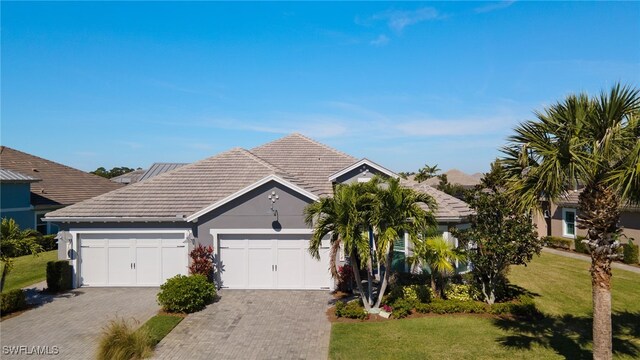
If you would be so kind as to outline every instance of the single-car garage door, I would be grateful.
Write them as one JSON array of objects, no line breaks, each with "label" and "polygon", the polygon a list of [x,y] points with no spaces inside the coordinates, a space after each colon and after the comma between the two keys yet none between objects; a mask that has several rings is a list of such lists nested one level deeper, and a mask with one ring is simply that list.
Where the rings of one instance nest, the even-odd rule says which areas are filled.
[{"label": "single-car garage door", "polygon": [[85,286],[157,286],[161,284],[167,279],[178,274],[187,274],[188,259],[187,248],[183,233],[133,234],[80,234],[80,285]]},{"label": "single-car garage door", "polygon": [[222,287],[240,289],[328,289],[330,285],[330,274],[328,270],[329,242],[324,240],[320,253],[320,260],[313,259],[308,251],[308,235],[280,235],[276,238],[268,235],[225,235],[221,234],[219,238],[220,264],[220,271]]}]

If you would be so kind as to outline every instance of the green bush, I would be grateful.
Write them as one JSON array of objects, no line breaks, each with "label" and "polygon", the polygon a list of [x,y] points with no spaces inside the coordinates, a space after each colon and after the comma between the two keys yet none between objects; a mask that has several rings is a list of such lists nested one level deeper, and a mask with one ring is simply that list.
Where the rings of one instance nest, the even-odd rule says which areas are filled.
[{"label": "green bush", "polygon": [[336,317],[340,317],[356,319],[365,319],[368,315],[365,309],[360,304],[358,300],[354,300],[346,303],[341,301],[337,301],[335,307],[335,313]]},{"label": "green bush", "polygon": [[470,301],[449,300],[435,299],[431,303],[425,304],[420,304],[416,307],[416,311],[423,313],[449,314],[450,313],[486,313],[488,305],[482,302]]},{"label": "green bush", "polygon": [[425,285],[417,285],[413,285],[395,286],[391,290],[383,299],[383,304],[391,305],[397,301],[397,300],[402,299],[407,301],[414,306],[420,303],[428,303],[433,297],[432,291],[430,287]]},{"label": "green bush", "polygon": [[447,285],[444,292],[446,298],[451,300],[466,301],[470,301],[474,300],[472,293],[473,290],[471,285],[467,284],[454,284],[452,283]]},{"label": "green bush", "polygon": [[152,351],[148,334],[146,329],[142,328],[136,331],[133,326],[129,324],[123,319],[117,319],[110,322],[103,330],[99,343],[98,350],[96,356],[98,360],[119,360],[142,359],[150,356]]},{"label": "green bush", "polygon": [[589,248],[587,244],[585,244],[581,241],[585,239],[585,237],[583,236],[578,236],[574,241],[574,247],[575,251],[579,253],[590,254]]},{"label": "green bush", "polygon": [[556,248],[568,250],[570,249],[572,243],[572,239],[557,237],[552,236],[548,236],[542,239],[545,245],[552,248]]},{"label": "green bush", "polygon": [[188,276],[178,275],[168,280],[160,286],[160,291],[157,296],[158,302],[165,311],[171,312],[190,313],[201,310],[215,299],[216,293],[215,286],[209,282],[205,276],[197,274]]},{"label": "green bush", "polygon": [[44,235],[40,238],[37,239],[38,244],[42,247],[43,251],[48,251],[57,250],[58,248],[58,243],[56,239],[55,240],[56,235],[54,234],[50,234],[52,235]]},{"label": "green bush", "polygon": [[57,261],[50,261],[47,263],[46,274],[46,278],[48,291],[53,292],[65,291],[72,288],[72,267],[67,260],[59,260]]},{"label": "green bush", "polygon": [[639,259],[639,246],[634,244],[630,241],[629,243],[623,245],[623,262],[627,264],[637,264],[640,262]]},{"label": "green bush", "polygon": [[392,309],[392,314],[394,318],[403,318],[411,314],[412,310],[415,306],[416,301],[412,302],[406,299],[398,299],[391,305]]},{"label": "green bush", "polygon": [[25,309],[27,305],[25,292],[21,289],[15,289],[4,293],[0,293],[0,311],[3,315],[6,314]]}]

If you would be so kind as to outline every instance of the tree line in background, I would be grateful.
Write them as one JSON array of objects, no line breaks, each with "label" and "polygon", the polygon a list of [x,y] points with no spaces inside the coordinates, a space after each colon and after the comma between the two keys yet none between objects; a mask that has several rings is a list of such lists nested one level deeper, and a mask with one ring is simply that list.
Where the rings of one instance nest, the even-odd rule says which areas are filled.
[{"label": "tree line in background", "polygon": [[90,172],[92,174],[103,177],[109,179],[137,170],[141,170],[140,166],[136,169],[131,168],[127,167],[115,167],[110,170],[108,170],[103,167],[100,167],[95,170]]}]

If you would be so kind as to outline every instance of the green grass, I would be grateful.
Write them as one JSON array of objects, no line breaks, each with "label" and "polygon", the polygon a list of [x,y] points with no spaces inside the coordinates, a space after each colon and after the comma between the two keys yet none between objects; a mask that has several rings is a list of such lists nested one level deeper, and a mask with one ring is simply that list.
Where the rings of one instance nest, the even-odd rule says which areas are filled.
[{"label": "green grass", "polygon": [[23,288],[36,283],[46,280],[46,268],[47,262],[57,260],[57,250],[50,251],[41,253],[37,256],[29,255],[18,257],[14,259],[14,266],[13,268],[7,277],[5,286],[3,291],[8,291],[14,289]]},{"label": "green grass", "polygon": [[[521,266],[512,268],[510,276],[512,282],[534,293],[536,304],[546,314],[543,318],[529,321],[502,319],[469,315],[448,315],[370,323],[337,323],[332,326],[330,349],[330,359],[364,358],[373,359],[440,359],[444,358],[489,359],[532,359],[591,358],[591,293],[589,263],[552,254],[544,253],[525,267]],[[614,269],[613,293],[614,357],[622,359],[640,358],[640,275]]]},{"label": "green grass", "polygon": [[166,335],[170,333],[172,329],[176,326],[182,321],[183,317],[174,315],[162,314],[158,314],[147,321],[141,328],[147,330],[149,337],[150,345],[154,346],[160,342]]}]

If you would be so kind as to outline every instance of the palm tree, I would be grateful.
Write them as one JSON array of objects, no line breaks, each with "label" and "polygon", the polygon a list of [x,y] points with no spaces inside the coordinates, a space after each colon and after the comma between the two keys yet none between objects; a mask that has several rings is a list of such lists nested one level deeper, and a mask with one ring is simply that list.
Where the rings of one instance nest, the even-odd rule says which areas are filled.
[{"label": "palm tree", "polygon": [[[418,203],[423,203],[435,210],[435,201],[429,196],[401,186],[398,179],[383,180],[376,177],[367,183],[357,183],[346,185],[336,185],[333,198],[324,198],[305,207],[305,219],[307,224],[313,227],[314,231],[310,242],[309,251],[312,256],[319,259],[319,250],[322,239],[329,236],[332,249],[342,246],[351,263],[357,287],[366,310],[379,307],[389,280],[393,242],[407,233],[412,241],[417,241],[419,236],[427,227],[436,224],[433,215],[420,207]],[[377,292],[377,298],[375,303],[373,297],[373,265],[376,260],[386,268]],[[364,292],[359,271],[366,268],[367,275],[368,291]],[[330,258],[332,276],[337,276],[334,256]],[[369,235],[371,230],[373,237]]]},{"label": "palm tree", "polygon": [[440,236],[432,236],[414,245],[413,254],[409,259],[411,266],[418,266],[425,264],[429,267],[430,273],[431,288],[434,294],[441,297],[444,285],[439,290],[436,285],[436,277],[439,276],[443,279],[455,271],[455,261],[464,261],[465,257],[462,253],[452,247],[445,239]]},{"label": "palm tree", "polygon": [[437,164],[434,166],[429,166],[427,163],[423,168],[419,169],[417,174],[415,175],[414,179],[418,182],[422,182],[427,180],[436,176],[437,172],[438,172],[442,169],[439,169]]},{"label": "palm tree", "polygon": [[[381,264],[385,266],[384,275],[378,293],[378,297],[375,307],[379,307],[389,281],[392,254],[394,241],[403,238],[404,234],[408,234],[409,240],[414,244],[419,243],[421,237],[428,229],[437,227],[437,223],[432,212],[437,206],[435,200],[430,196],[424,193],[420,193],[408,188],[401,186],[399,180],[391,178],[384,180],[376,177],[369,182],[374,195],[372,199],[374,205],[371,214],[371,225],[374,229],[376,249],[376,257]],[[426,205],[430,211],[425,211],[420,204]]]},{"label": "palm tree", "polygon": [[591,265],[593,308],[593,357],[599,359],[610,359],[612,355],[611,302],[611,263],[619,246],[618,237],[621,230],[618,224],[621,206],[627,203],[640,203],[640,101],[639,90],[626,86],[615,85],[608,93],[602,92],[599,97],[591,98],[585,94],[572,95],[536,114],[537,119],[523,123],[515,129],[515,134],[509,138],[510,144],[503,149],[505,156],[503,164],[507,181],[507,192],[517,198],[523,210],[539,209],[542,200],[557,201],[566,194],[568,190],[583,187],[578,206],[578,227],[587,230],[585,242],[591,250]]}]

